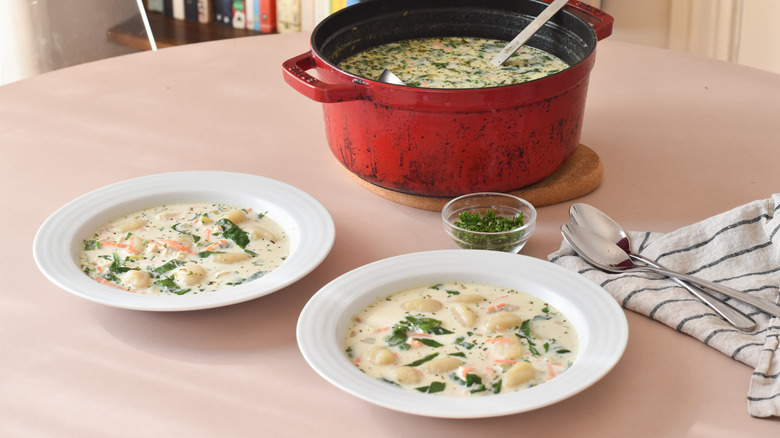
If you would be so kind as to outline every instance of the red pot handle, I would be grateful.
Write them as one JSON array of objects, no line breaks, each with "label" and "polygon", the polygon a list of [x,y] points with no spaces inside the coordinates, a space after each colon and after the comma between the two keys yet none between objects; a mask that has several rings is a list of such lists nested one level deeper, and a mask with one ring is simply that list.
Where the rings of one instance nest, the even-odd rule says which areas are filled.
[{"label": "red pot handle", "polygon": [[583,2],[575,0],[570,0],[566,6],[568,8],[574,9],[577,11],[571,11],[590,24],[594,28],[598,41],[606,38],[612,34],[614,19],[611,15],[607,14],[599,9]]},{"label": "red pot handle", "polygon": [[305,72],[315,67],[314,59],[310,51],[285,61],[282,65],[285,81],[296,90],[305,96],[315,101],[322,103],[334,103],[347,101],[360,100],[364,99],[366,87],[357,83],[334,84],[325,83]]}]

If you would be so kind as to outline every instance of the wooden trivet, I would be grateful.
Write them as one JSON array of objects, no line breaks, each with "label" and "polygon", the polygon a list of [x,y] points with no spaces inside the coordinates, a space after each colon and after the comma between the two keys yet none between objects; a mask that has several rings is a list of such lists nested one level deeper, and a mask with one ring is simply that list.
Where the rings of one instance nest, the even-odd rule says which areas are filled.
[{"label": "wooden trivet", "polygon": [[[517,196],[526,200],[536,207],[549,205],[574,199],[591,192],[600,184],[604,173],[603,165],[598,155],[591,149],[581,143],[570,159],[565,162],[558,170],[549,177],[539,182],[508,193]],[[420,209],[432,211],[439,211],[453,198],[447,197],[432,197],[402,193],[377,186],[360,178],[345,168],[350,175],[363,186],[374,193],[396,203]]]}]

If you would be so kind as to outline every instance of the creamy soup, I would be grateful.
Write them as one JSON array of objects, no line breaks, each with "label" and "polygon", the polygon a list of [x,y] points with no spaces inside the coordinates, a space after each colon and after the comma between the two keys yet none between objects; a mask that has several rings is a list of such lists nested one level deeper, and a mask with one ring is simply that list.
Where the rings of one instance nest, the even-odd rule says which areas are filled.
[{"label": "creamy soup", "polygon": [[572,366],[578,351],[577,334],[567,318],[547,303],[526,293],[501,287],[472,283],[447,283],[408,289],[379,300],[355,315],[346,335],[346,353],[356,366],[369,376],[408,390],[454,396],[486,395],[512,392],[544,383]]},{"label": "creamy soup", "polygon": [[183,203],[163,205],[138,211],[116,219],[97,230],[86,240],[80,258],[82,270],[89,276],[102,283],[137,293],[161,295],[181,295],[214,291],[257,279],[280,266],[288,256],[290,248],[289,238],[283,229],[263,213],[224,204],[208,203]]},{"label": "creamy soup", "polygon": [[545,77],[568,68],[568,64],[547,52],[524,45],[503,64],[497,67],[489,63],[507,43],[503,41],[477,38],[450,37],[408,40],[382,45],[356,54],[339,63],[339,68],[366,78],[377,80],[384,69],[388,69],[410,86],[429,88],[483,88],[520,83]]}]

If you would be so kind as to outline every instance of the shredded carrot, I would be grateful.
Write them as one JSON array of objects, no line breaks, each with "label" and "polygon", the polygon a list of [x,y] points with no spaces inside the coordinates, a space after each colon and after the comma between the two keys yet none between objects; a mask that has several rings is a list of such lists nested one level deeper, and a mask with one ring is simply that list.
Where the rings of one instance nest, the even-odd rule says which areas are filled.
[{"label": "shredded carrot", "polygon": [[512,341],[512,340],[508,338],[499,337],[497,338],[489,338],[484,341],[487,343],[508,343]]},{"label": "shredded carrot", "polygon": [[462,377],[465,378],[469,372],[473,371],[476,369],[469,367],[466,367],[462,368]]},{"label": "shredded carrot", "polygon": [[126,289],[122,287],[105,279],[101,277],[94,277],[96,278],[94,279],[100,283],[119,289],[124,290]]},{"label": "shredded carrot", "polygon": [[181,244],[181,243],[171,240],[167,239],[161,239],[156,241],[158,243],[166,245],[171,248],[175,249],[182,252],[189,252],[190,250],[189,246]]},{"label": "shredded carrot", "polygon": [[211,228],[206,228],[205,232],[205,236],[204,240],[208,241],[210,239],[211,235]]},{"label": "shredded carrot", "polygon": [[549,375],[549,379],[551,379],[557,376],[557,373],[553,367],[552,364],[548,363],[546,365]]},{"label": "shredded carrot", "polygon": [[214,243],[203,249],[203,251],[210,251],[220,247],[221,246],[227,243],[227,240],[223,239],[218,240],[220,241]]},{"label": "shredded carrot", "polygon": [[507,304],[505,303],[501,303],[496,305],[488,307],[486,310],[486,312],[491,313],[495,312],[501,309],[502,308],[506,307]]},{"label": "shredded carrot", "polygon": [[374,333],[378,333],[383,332],[389,330],[390,327],[381,327],[383,328],[378,328],[374,330]]},{"label": "shredded carrot", "polygon": [[133,248],[135,245],[136,237],[130,237],[127,241],[127,243],[126,250],[132,254],[137,254],[137,251]]},{"label": "shredded carrot", "polygon": [[101,246],[106,245],[104,246],[109,246],[121,248],[127,248],[127,244],[117,243],[119,242],[107,241],[101,241],[100,244]]},{"label": "shredded carrot", "polygon": [[409,342],[409,344],[411,348],[415,348],[423,346],[424,344],[423,345],[420,341],[414,340],[413,340]]},{"label": "shredded carrot", "polygon": [[494,362],[504,364],[516,364],[517,362],[516,360],[506,359],[494,359]]},{"label": "shredded carrot", "polygon": [[486,374],[490,375],[491,376],[495,376],[496,374],[496,372],[490,367],[485,367],[484,369]]},{"label": "shredded carrot", "polygon": [[411,337],[423,337],[430,338],[431,336],[430,334],[424,333],[412,333],[408,335]]}]

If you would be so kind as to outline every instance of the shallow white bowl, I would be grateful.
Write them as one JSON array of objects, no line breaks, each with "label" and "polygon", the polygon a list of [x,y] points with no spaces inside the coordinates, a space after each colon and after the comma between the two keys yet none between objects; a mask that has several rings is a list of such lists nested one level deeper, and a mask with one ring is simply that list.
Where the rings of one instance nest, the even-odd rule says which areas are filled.
[{"label": "shallow white bowl", "polygon": [[[39,268],[48,279],[66,291],[95,302],[121,308],[155,311],[178,311],[211,308],[247,301],[276,291],[302,278],[320,264],[331,250],[335,237],[335,226],[327,210],[311,196],[293,186],[268,178],[247,174],[211,171],[194,171],[151,175],[121,182],[98,189],[74,200],[57,210],[41,226],[34,240],[33,253]],[[289,257],[280,267],[259,279],[230,288],[210,293],[176,296],[161,296],[138,294],[119,290],[96,282],[81,271],[78,259],[83,247],[83,240],[95,230],[121,215],[162,204],[178,202],[218,202],[265,212],[285,230],[290,238],[291,247]]]},{"label": "shallow white bowl", "polygon": [[[607,292],[582,276],[546,261],[509,253],[481,250],[446,250],[409,254],[382,260],[353,270],[332,281],[315,294],[302,310],[297,327],[297,340],[303,356],[313,369],[329,382],[354,396],[383,407],[416,415],[446,418],[476,418],[506,415],[537,409],[573,396],[595,383],[612,369],[624,352],[628,337],[628,326],[623,310]],[[579,339],[579,353],[573,366],[554,379],[541,385],[513,393],[461,398],[407,391],[369,377],[352,364],[345,354],[345,334],[351,318],[365,307],[380,298],[409,288],[453,281],[469,281],[511,288],[525,292],[544,300],[567,316],[577,330]]]}]

